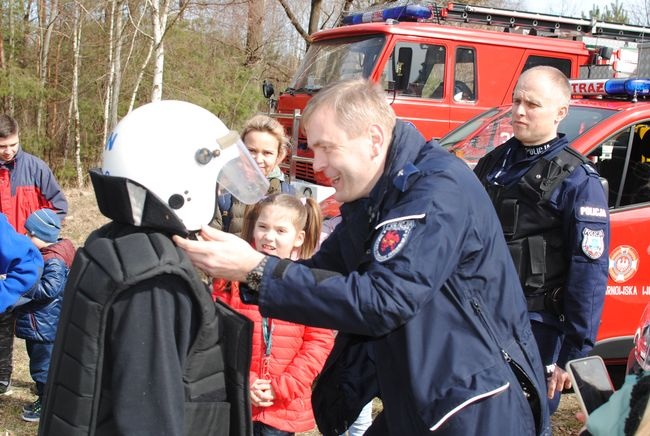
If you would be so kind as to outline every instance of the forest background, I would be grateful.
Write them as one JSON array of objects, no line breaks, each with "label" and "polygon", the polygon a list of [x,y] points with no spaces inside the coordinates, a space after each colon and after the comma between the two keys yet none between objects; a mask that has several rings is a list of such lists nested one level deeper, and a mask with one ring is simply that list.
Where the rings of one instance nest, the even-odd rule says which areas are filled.
[{"label": "forest background", "polygon": [[[213,112],[229,127],[237,129],[249,116],[268,107],[260,91],[263,79],[273,83],[277,92],[286,88],[309,44],[310,34],[320,29],[334,27],[345,12],[387,1],[348,0],[0,0],[0,111],[15,116],[21,127],[21,146],[49,163],[62,185],[82,188],[88,183],[87,170],[98,165],[107,136],[120,118],[139,105],[162,99],[178,99],[192,102]],[[647,24],[649,0],[621,3],[617,0],[603,10],[592,7],[590,14],[609,21]],[[525,1],[475,1],[471,4],[518,9]]]}]

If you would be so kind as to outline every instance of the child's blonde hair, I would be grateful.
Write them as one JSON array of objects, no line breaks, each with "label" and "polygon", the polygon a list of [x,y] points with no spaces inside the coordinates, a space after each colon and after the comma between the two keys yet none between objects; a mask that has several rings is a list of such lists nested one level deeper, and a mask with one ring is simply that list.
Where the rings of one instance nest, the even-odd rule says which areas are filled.
[{"label": "child's blonde hair", "polygon": [[266,197],[256,204],[251,206],[247,206],[244,221],[242,232],[242,238],[251,243],[253,242],[253,235],[256,222],[264,207],[271,205],[277,205],[295,211],[296,215],[293,223],[296,229],[305,231],[305,237],[304,242],[299,250],[299,258],[309,258],[315,251],[318,246],[320,237],[323,219],[318,203],[311,198],[299,198],[291,194],[278,193]]}]

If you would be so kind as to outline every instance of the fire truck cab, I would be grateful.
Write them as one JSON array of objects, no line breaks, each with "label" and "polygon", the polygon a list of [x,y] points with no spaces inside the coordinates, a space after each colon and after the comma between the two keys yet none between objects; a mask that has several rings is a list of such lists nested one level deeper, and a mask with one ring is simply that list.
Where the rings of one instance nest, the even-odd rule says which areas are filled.
[{"label": "fire truck cab", "polygon": [[[558,68],[569,77],[579,77],[581,68],[604,63],[624,70],[627,65],[621,54],[630,51],[633,64],[636,44],[631,39],[643,36],[649,29],[596,22],[580,19],[450,3],[445,7],[413,4],[403,1],[376,9],[353,12],[343,18],[343,26],[313,33],[311,44],[289,87],[273,102],[274,116],[279,117],[293,138],[294,149],[291,154],[297,160],[291,161],[290,178],[329,186],[329,181],[312,170],[305,141],[299,134],[296,120],[313,94],[326,85],[343,79],[366,78],[380,84],[398,117],[413,123],[426,138],[439,138],[469,119],[491,107],[509,103],[517,79],[524,70],[539,65],[550,65]],[[490,25],[493,30],[477,29],[478,25]],[[606,51],[602,48],[605,41],[609,44]],[[616,40],[607,35],[618,35]]]}]

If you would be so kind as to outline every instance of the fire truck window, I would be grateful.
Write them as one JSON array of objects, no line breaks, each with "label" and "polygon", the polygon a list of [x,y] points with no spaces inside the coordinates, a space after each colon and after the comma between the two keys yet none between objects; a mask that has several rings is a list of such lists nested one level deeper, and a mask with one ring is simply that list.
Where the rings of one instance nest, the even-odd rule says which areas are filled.
[{"label": "fire truck window", "polygon": [[609,188],[608,197],[608,203],[610,208],[618,207],[618,199],[625,163],[627,146],[629,139],[630,129],[625,129],[605,141],[587,156],[594,164],[601,177],[607,179]]},{"label": "fire truck window", "polygon": [[523,72],[533,67],[543,65],[551,66],[556,68],[563,72],[567,77],[571,77],[571,61],[567,59],[563,59],[548,57],[532,55],[528,57],[526,62],[522,71]]},{"label": "fire truck window", "polygon": [[445,47],[419,43],[397,42],[382,74],[381,81],[385,89],[389,90],[393,88],[401,95],[406,97],[427,98],[438,85],[444,82]]},{"label": "fire truck window", "polygon": [[588,157],[594,164],[600,175],[608,180],[609,186],[609,208],[615,208],[650,202],[650,121],[625,129],[607,140],[592,152]]},{"label": "fire truck window", "polygon": [[626,205],[631,205],[650,201],[650,124],[639,124],[635,126],[628,168],[621,202],[621,206]]},{"label": "fire truck window", "polygon": [[472,101],[476,100],[476,74],[475,51],[471,48],[456,48],[456,61],[454,71],[454,93],[453,97],[455,101]]}]

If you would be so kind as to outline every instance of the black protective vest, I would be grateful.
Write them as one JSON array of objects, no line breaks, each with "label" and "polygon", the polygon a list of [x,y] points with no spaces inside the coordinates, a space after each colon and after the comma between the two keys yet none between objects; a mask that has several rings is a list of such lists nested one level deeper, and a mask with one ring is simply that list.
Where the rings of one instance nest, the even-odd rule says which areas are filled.
[{"label": "black protective vest", "polygon": [[564,284],[569,262],[566,258],[563,236],[562,217],[547,205],[552,194],[571,173],[576,168],[587,161],[572,148],[566,147],[551,159],[540,158],[516,183],[509,187],[487,183],[487,176],[504,158],[504,147],[500,147],[491,153],[474,171],[483,183],[493,203],[528,302],[529,310],[549,310],[560,314],[562,309],[553,305],[561,300],[557,294]]},{"label": "black protective vest", "polygon": [[251,354],[252,322],[224,305],[215,303],[185,254],[175,246],[169,237],[159,233],[147,233],[137,232],[113,239],[99,237],[78,250],[67,283],[62,314],[51,363],[43,413],[40,422],[39,435],[70,436],[99,434],[97,427],[104,356],[103,342],[106,334],[107,315],[112,304],[119,295],[141,281],[165,274],[181,277],[188,284],[195,302],[195,312],[199,313],[198,330],[188,353],[183,379],[185,388],[184,435],[218,435],[243,436],[252,434],[251,411],[249,400],[248,374]]}]

